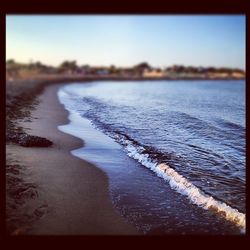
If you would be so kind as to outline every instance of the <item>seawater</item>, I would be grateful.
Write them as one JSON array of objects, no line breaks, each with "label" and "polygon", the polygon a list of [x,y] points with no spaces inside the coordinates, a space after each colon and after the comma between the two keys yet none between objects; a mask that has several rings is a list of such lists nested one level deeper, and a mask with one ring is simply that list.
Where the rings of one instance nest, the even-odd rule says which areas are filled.
[{"label": "seawater", "polygon": [[110,191],[114,204],[123,216],[145,233],[233,233],[237,233],[237,227],[244,231],[245,225],[245,81],[157,81],[133,82],[112,82],[76,83],[66,85],[60,89],[58,95],[60,100],[70,112],[71,128],[63,126],[60,129],[86,140],[86,146],[71,153],[80,157],[91,160],[108,174],[110,181]]}]

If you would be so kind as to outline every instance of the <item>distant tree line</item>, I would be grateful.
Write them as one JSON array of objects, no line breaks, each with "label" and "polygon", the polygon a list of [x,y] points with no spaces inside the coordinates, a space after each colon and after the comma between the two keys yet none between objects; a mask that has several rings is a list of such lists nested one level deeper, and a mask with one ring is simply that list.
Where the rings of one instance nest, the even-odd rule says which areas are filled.
[{"label": "distant tree line", "polygon": [[167,68],[164,70],[168,72],[183,73],[194,73],[192,74],[199,73],[230,73],[235,72],[240,73],[244,73],[244,71],[240,69],[236,68],[230,68],[222,67],[218,68],[214,67],[200,67],[188,66],[178,65],[174,65],[172,66]]},{"label": "distant tree line", "polygon": [[196,74],[219,73],[224,73],[229,74],[236,73],[240,73],[244,74],[243,70],[236,68],[229,68],[223,67],[219,68],[213,67],[199,67],[179,65],[175,65],[162,69],[153,67],[146,62],[142,62],[138,64],[131,67],[116,67],[115,65],[94,67],[96,66],[83,65],[79,66],[75,60],[70,61],[68,60],[63,61],[58,67],[50,66],[44,64],[39,61],[35,62],[26,63],[19,63],[12,59],[6,60],[6,73],[12,74],[17,74],[21,70],[35,71],[39,73],[43,73],[48,74],[53,73],[82,74],[112,74],[119,75],[125,73],[132,75],[142,75],[146,71],[152,71],[179,74]]}]

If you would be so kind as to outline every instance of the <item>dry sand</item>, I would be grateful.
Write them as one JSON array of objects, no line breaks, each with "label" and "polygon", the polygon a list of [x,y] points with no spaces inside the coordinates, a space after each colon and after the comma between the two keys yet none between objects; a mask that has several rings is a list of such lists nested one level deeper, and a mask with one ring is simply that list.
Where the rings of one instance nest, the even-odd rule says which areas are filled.
[{"label": "dry sand", "polygon": [[27,213],[29,218],[29,223],[24,220],[23,225],[14,232],[14,234],[57,235],[119,235],[123,234],[127,235],[138,234],[137,230],[125,221],[112,206],[111,200],[108,189],[108,178],[105,173],[93,165],[77,158],[70,154],[71,150],[82,146],[83,142],[79,139],[59,131],[56,126],[68,123],[67,117],[68,113],[59,102],[57,96],[57,91],[60,85],[51,85],[38,97],[40,102],[36,109],[31,112],[31,122],[22,122],[21,124],[25,129],[28,134],[44,137],[54,142],[53,147],[45,148],[27,148],[12,144],[8,144],[6,148],[7,157],[10,157],[25,167],[22,173],[22,177],[26,182],[35,183],[36,195],[31,199],[27,199],[21,209]]}]

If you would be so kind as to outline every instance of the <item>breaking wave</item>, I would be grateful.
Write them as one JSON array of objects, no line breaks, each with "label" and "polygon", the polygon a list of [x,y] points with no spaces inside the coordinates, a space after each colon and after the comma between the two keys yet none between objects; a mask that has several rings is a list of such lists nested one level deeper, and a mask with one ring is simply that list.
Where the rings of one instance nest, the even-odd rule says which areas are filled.
[{"label": "breaking wave", "polygon": [[155,172],[159,177],[161,177],[168,182],[172,189],[183,195],[188,197],[191,202],[203,208],[214,212],[225,218],[225,219],[234,223],[241,228],[242,232],[245,232],[245,214],[238,211],[238,210],[231,207],[225,203],[217,200],[211,196],[206,194],[202,190],[198,188],[175,170],[165,163],[156,161],[158,160],[150,158],[149,154],[145,153],[146,149],[142,146],[137,145],[123,136],[124,135],[116,136],[116,140],[120,142],[124,147],[128,155],[139,162],[144,166]]}]

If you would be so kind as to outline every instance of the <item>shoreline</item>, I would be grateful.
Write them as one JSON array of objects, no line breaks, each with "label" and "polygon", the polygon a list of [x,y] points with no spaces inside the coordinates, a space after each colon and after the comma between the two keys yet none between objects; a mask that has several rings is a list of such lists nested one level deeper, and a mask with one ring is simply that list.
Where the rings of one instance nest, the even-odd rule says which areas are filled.
[{"label": "shoreline", "polygon": [[[7,206],[9,198],[13,199],[10,204],[10,212],[8,212],[7,222],[8,234],[15,235],[117,235],[132,235],[140,234],[134,227],[126,222],[113,207],[108,190],[108,175],[95,163],[86,162],[86,159],[80,159],[72,155],[71,151],[84,146],[84,140],[78,138],[60,131],[58,126],[69,124],[69,113],[60,102],[57,95],[58,88],[66,84],[77,82],[92,82],[86,79],[70,81],[65,78],[64,80],[44,81],[38,81],[33,85],[32,80],[24,85],[19,86],[22,90],[13,104],[13,108],[22,106],[21,111],[17,108],[16,115],[11,121],[17,126],[17,132],[21,127],[27,134],[45,138],[51,140],[54,144],[50,147],[21,147],[20,145],[7,142],[6,149],[7,169],[6,167],[7,185],[15,187],[10,192],[13,197],[7,197]],[[98,192],[97,198],[92,195]],[[32,96],[26,101],[26,96]],[[82,187],[75,186],[75,182]],[[80,173],[84,167],[84,173]]]},{"label": "shoreline", "polygon": [[[10,234],[61,235],[71,234],[72,235],[131,235],[138,234],[137,230],[123,219],[113,207],[108,190],[108,178],[105,173],[92,164],[71,155],[70,151],[83,145],[82,140],[59,131],[57,126],[64,125],[69,122],[68,117],[68,113],[59,102],[57,95],[57,90],[62,84],[53,85],[45,87],[43,93],[37,97],[40,101],[35,110],[31,110],[31,122],[27,121],[20,122],[20,124],[28,134],[45,137],[55,143],[50,147],[46,148],[34,147],[28,148],[10,143],[6,145],[7,164],[13,162],[19,167],[17,176],[21,177],[23,181],[17,180],[17,185],[27,188],[23,192],[19,193],[20,204],[16,204],[16,208],[15,214],[9,213],[7,224],[17,224],[11,227]],[[23,219],[19,218],[21,215]]]}]

